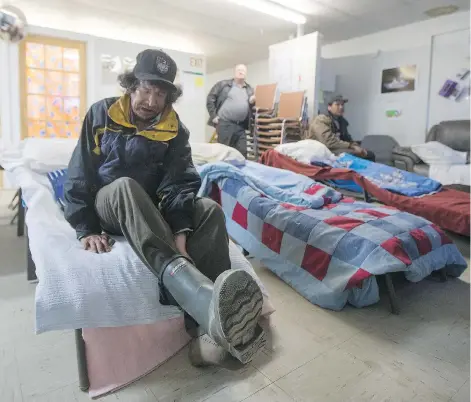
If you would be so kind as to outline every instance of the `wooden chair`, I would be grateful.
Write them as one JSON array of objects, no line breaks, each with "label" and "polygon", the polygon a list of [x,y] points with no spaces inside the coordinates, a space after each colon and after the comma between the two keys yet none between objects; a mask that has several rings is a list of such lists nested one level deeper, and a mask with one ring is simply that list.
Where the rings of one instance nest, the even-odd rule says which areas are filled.
[{"label": "wooden chair", "polygon": [[288,134],[301,139],[302,128],[301,124],[305,100],[305,96],[303,91],[291,92],[281,93],[278,105],[277,116],[261,115],[256,115],[253,132],[254,144],[258,158],[258,153],[274,148],[279,144],[285,142]]},{"label": "wooden chair", "polygon": [[254,136],[256,124],[255,122],[261,117],[270,117],[274,115],[277,89],[277,84],[267,84],[263,85],[257,85],[255,89],[255,104],[253,108],[253,112],[251,116],[249,129],[249,133],[247,136],[247,153],[248,159],[257,160],[258,158],[257,148],[255,142]]}]

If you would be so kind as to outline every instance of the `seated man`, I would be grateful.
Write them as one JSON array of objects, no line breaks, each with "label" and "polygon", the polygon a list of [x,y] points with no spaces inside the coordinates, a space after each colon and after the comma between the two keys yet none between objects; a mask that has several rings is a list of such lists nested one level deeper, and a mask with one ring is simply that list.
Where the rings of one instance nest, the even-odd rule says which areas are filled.
[{"label": "seated man", "polygon": [[327,146],[331,152],[337,155],[346,152],[362,158],[374,161],[375,157],[374,153],[360,147],[358,143],[353,141],[348,131],[348,121],[343,117],[344,111],[344,104],[349,101],[340,95],[335,95],[328,100],[328,113],[316,116],[310,126],[309,130],[308,139],[316,140]]},{"label": "seated man", "polygon": [[264,341],[264,335],[257,323],[262,307],[262,292],[250,274],[242,270],[231,270],[228,239],[223,212],[213,200],[195,197],[202,182],[192,162],[188,130],[181,122],[172,105],[182,93],[174,84],[177,68],[175,61],[164,52],[156,50],[145,50],[137,56],[137,64],[132,72],[125,73],[118,78],[126,94],[119,98],[108,98],[94,104],[85,117],[80,138],[69,165],[68,176],[64,189],[66,203],[64,216],[76,230],[77,236],[86,250],[97,253],[110,252],[112,245],[107,233],[124,236],[144,264],[159,278],[162,304],[179,305],[185,312],[187,326],[193,318],[205,334],[193,341],[191,351],[201,352],[199,356],[189,355],[193,363],[199,365],[220,364],[233,359],[227,351],[244,363],[250,361],[254,353]]}]

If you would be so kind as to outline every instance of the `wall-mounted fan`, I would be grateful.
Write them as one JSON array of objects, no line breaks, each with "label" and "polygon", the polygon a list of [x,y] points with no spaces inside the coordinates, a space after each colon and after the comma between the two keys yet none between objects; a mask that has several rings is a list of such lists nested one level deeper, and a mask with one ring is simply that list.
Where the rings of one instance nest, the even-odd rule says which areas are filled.
[{"label": "wall-mounted fan", "polygon": [[14,43],[20,41],[24,38],[25,34],[25,29],[27,25],[26,17],[22,11],[17,8],[13,6],[8,5],[0,6],[0,39],[10,41]]}]

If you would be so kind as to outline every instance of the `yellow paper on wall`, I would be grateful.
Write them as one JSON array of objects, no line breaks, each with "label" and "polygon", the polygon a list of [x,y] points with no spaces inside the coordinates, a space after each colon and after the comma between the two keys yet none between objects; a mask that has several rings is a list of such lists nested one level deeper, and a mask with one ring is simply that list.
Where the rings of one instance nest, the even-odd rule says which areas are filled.
[{"label": "yellow paper on wall", "polygon": [[203,77],[199,76],[196,76],[194,82],[195,82],[195,86],[199,88],[199,87],[203,87],[204,85],[204,81]]}]

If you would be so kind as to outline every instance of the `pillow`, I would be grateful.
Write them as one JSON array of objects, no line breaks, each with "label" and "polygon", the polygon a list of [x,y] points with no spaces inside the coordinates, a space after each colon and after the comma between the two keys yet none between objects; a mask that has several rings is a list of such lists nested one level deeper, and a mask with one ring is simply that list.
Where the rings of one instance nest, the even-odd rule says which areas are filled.
[{"label": "pillow", "polygon": [[326,160],[330,160],[335,157],[334,155],[325,145],[318,141],[314,140],[304,140],[293,143],[282,144],[276,147],[275,150],[280,153],[290,157],[298,161],[306,164],[310,164],[312,162],[321,162]]},{"label": "pillow", "polygon": [[29,138],[24,141],[24,145],[22,155],[25,165],[35,172],[44,173],[59,169],[63,169],[67,167],[77,143],[77,139],[47,138]]},{"label": "pillow", "polygon": [[226,145],[217,143],[209,143],[189,142],[192,150],[192,156],[193,162],[197,165],[203,165],[209,163],[222,161],[236,165],[245,165],[245,158],[239,151]]},{"label": "pillow", "polygon": [[462,165],[466,164],[467,160],[467,153],[457,151],[437,141],[431,141],[423,144],[415,145],[411,146],[412,151],[416,154],[426,163],[430,165]]},{"label": "pillow", "polygon": [[51,184],[53,189],[56,202],[57,202],[62,210],[63,210],[65,206],[64,191],[64,184],[67,178],[67,169],[59,169],[61,170],[56,170],[48,173],[47,175]]}]

